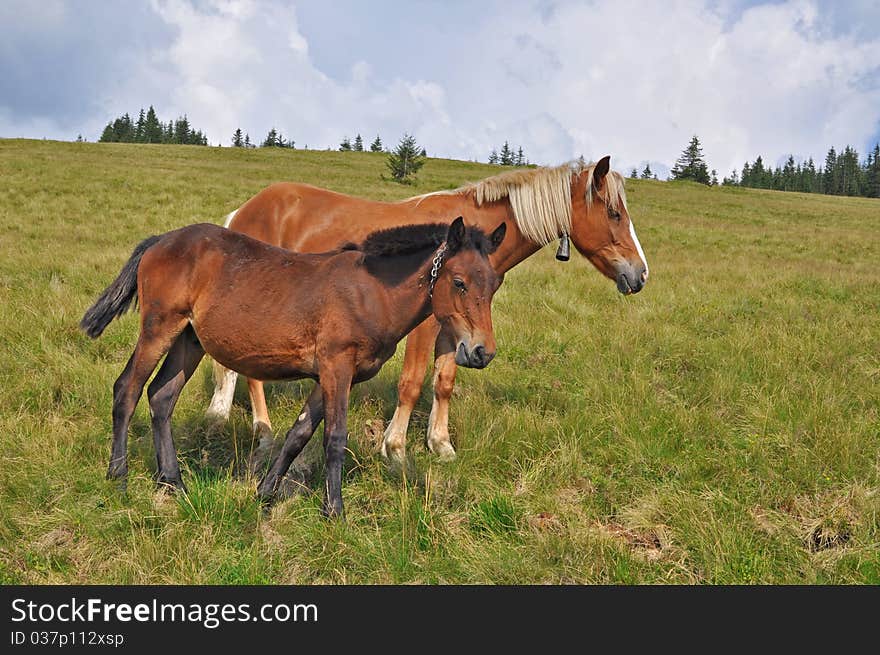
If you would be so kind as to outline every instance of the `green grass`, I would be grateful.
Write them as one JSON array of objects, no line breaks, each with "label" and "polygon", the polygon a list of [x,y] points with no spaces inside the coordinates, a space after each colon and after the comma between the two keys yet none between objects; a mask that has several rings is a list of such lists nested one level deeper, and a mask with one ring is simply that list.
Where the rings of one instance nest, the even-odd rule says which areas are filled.
[{"label": "green grass", "polygon": [[[233,473],[251,441],[246,389],[240,384],[231,422],[217,432],[202,420],[212,388],[207,361],[185,389],[173,420],[189,495],[156,496],[151,478],[155,466],[146,403],[140,403],[130,431],[130,483],[124,495],[104,478],[109,450],[111,386],[133,348],[138,321],[129,314],[93,342],[78,331],[78,320],[142,238],[196,221],[216,221],[274,180],[298,180],[377,199],[394,199],[481,179],[499,168],[431,158],[412,187],[383,180],[383,155],[0,140],[0,583],[777,583],[879,584],[880,567],[880,202],[868,200],[641,181],[628,182],[629,205],[651,265],[651,278],[643,293],[625,299],[581,257],[559,265],[549,247],[509,273],[493,305],[499,356],[486,371],[460,370],[450,420],[460,458],[452,464],[437,463],[422,446],[430,403],[426,392],[415,411],[408,444],[415,464],[406,480],[388,474],[376,452],[377,436],[393,411],[403,348],[374,380],[355,388],[350,415],[350,450],[343,486],[348,522],[329,522],[320,517],[320,490],[282,502],[265,515],[254,500],[254,483]],[[269,409],[278,433],[293,423],[311,383],[270,384]]]}]

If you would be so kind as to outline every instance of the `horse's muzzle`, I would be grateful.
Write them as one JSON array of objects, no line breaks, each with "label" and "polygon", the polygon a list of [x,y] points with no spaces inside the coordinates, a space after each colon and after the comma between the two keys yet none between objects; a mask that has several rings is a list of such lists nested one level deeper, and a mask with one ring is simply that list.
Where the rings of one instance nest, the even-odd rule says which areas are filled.
[{"label": "horse's muzzle", "polygon": [[477,346],[469,352],[464,342],[459,342],[458,348],[455,355],[455,362],[459,365],[465,367],[481,369],[486,367],[492,360],[495,356],[495,352],[489,352],[481,345]]},{"label": "horse's muzzle", "polygon": [[618,272],[616,278],[616,285],[618,290],[621,294],[628,295],[638,293],[644,286],[646,278],[644,267],[633,267],[630,263],[618,268]]}]

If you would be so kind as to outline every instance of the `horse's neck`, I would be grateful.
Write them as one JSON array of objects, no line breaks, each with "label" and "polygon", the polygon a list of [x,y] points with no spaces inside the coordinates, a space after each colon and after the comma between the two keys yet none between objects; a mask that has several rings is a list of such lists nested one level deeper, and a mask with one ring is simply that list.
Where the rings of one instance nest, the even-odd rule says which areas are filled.
[{"label": "horse's neck", "polygon": [[506,198],[498,201],[477,206],[475,201],[471,195],[472,210],[474,218],[478,217],[484,231],[489,234],[496,229],[502,220],[508,225],[504,239],[498,249],[490,257],[490,262],[497,273],[503,274],[541,249],[540,245],[526,238],[519,228],[510,203]]}]

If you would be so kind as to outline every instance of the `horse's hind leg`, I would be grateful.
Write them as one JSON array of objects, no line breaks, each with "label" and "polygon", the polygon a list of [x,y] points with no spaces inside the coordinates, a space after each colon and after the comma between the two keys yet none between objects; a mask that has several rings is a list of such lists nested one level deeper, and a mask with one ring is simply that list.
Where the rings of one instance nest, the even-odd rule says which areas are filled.
[{"label": "horse's hind leg", "polygon": [[224,422],[228,419],[234,396],[238,373],[224,367],[215,361],[213,364],[213,374],[215,386],[215,390],[212,399],[206,412],[206,416],[210,420]]},{"label": "horse's hind leg", "polygon": [[260,447],[270,446],[274,436],[272,431],[271,424],[268,414],[263,382],[259,380],[248,378],[247,380],[252,409],[254,434],[260,439]]},{"label": "horse's hind leg", "polygon": [[205,353],[191,325],[188,325],[177,337],[170,349],[158,373],[148,388],[148,395],[157,462],[157,484],[186,490],[181,478],[179,464],[171,432],[171,416],[182,389],[196,369]]},{"label": "horse's hind leg", "polygon": [[263,502],[271,501],[281,481],[284,477],[293,461],[306,445],[324,417],[323,397],[320,384],[316,384],[298,417],[296,422],[288,432],[282,449],[258,487],[258,495]]},{"label": "horse's hind leg", "polygon": [[142,328],[135,349],[124,370],[114,384],[113,419],[113,436],[110,460],[107,475],[107,479],[124,479],[128,473],[127,458],[127,437],[130,421],[147,380],[168,348],[172,340],[185,324],[174,325],[152,317],[150,321],[142,321]]}]

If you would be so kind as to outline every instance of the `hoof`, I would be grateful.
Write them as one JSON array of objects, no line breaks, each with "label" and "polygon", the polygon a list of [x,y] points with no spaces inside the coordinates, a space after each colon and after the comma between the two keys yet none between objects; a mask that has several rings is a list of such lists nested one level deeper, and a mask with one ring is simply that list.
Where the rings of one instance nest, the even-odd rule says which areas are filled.
[{"label": "hoof", "polygon": [[275,489],[277,485],[277,479],[267,476],[262,480],[258,486],[256,494],[258,500],[263,507],[267,507],[271,506],[275,499]]},{"label": "hoof", "polygon": [[205,412],[205,418],[207,425],[210,430],[217,431],[222,430],[227,424],[229,417],[229,412],[224,413],[210,408]]},{"label": "hoof", "polygon": [[173,494],[179,491],[185,494],[187,493],[187,489],[180,477],[174,477],[170,478],[165,476],[159,476],[156,480],[157,489]]},{"label": "hoof", "polygon": [[386,439],[382,444],[380,452],[383,459],[387,464],[399,466],[406,461],[406,451],[405,444],[396,446],[390,445]]},{"label": "hoof", "polygon": [[337,504],[329,504],[325,501],[322,507],[322,515],[328,519],[344,521],[345,519],[343,506],[341,502]]},{"label": "hoof", "polygon": [[259,440],[260,446],[263,446],[264,442],[270,444],[274,441],[274,433],[270,424],[258,420],[254,422],[252,427],[254,436]]},{"label": "hoof", "polygon": [[429,450],[437,456],[440,462],[450,462],[456,460],[457,454],[454,448],[449,441],[435,442],[433,443],[429,441],[428,446]]}]

